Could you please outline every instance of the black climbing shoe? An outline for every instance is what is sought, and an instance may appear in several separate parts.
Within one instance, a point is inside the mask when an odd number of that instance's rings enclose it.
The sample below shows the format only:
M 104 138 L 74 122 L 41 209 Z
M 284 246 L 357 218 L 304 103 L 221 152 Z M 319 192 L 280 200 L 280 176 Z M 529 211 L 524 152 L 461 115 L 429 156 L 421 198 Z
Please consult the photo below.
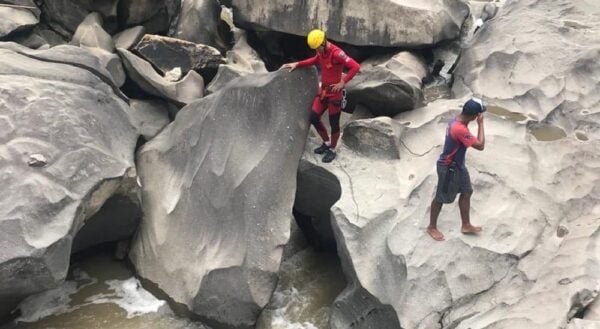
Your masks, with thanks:
M 321 162 L 328 163 L 334 160 L 336 156 L 336 155 L 335 151 L 331 150 L 332 149 L 327 149 L 325 152 L 325 154 Z
M 329 146 L 327 146 L 324 142 L 322 145 L 315 149 L 314 148 L 314 153 L 318 154 L 322 154 L 329 150 Z

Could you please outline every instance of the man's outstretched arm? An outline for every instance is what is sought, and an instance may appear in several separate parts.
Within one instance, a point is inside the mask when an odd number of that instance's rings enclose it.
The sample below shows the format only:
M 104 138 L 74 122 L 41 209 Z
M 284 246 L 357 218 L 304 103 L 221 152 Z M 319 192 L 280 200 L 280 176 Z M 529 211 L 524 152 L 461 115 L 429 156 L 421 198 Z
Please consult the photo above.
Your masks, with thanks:
M 317 64 L 318 60 L 318 56 L 313 56 L 315 57 L 308 58 L 304 60 L 298 62 L 294 62 L 285 64 L 280 68 L 282 69 L 287 69 L 291 72 L 297 68 L 305 67 Z

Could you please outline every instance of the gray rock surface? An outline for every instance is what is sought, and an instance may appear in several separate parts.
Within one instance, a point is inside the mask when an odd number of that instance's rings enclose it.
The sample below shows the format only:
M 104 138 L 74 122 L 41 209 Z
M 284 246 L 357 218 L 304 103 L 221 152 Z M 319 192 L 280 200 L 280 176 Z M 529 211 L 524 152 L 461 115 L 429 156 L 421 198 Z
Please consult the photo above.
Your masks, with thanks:
M 170 123 L 169 116 L 168 106 L 164 101 L 158 100 L 144 100 L 132 99 L 130 102 L 130 107 L 128 111 L 129 117 L 132 124 L 145 139 L 149 140 L 156 136 L 162 129 Z
M 128 50 L 138 43 L 145 34 L 145 27 L 141 26 L 136 26 L 125 30 L 118 33 L 112 38 L 116 48 L 122 48 Z
M 17 8 L 13 7 L 5 7 L 1 6 L 0 9 L 0 39 L 7 36 L 14 32 L 21 31 L 21 30 L 30 29 L 38 23 L 39 23 L 39 16 L 36 16 L 35 13 L 28 9 Z M 36 6 L 33 4 L 34 8 Z
M 10 311 L 9 305 L 30 294 L 52 288 L 65 279 L 68 268 L 72 238 L 84 224 L 119 187 L 134 165 L 133 156 L 137 134 L 128 122 L 126 114 L 127 103 L 115 91 L 108 73 L 100 66 L 95 58 L 78 47 L 63 46 L 41 51 L 32 50 L 13 43 L 0 43 L 0 90 L 0 176 L 3 188 L 0 192 L 0 297 L 2 304 L 0 318 Z M 32 167 L 27 164 L 32 154 L 42 155 L 48 161 L 44 167 Z
M 100 48 L 90 48 L 84 47 L 87 51 L 97 57 L 100 63 L 110 74 L 114 82 L 118 87 L 122 87 L 125 84 L 126 76 L 121 59 L 117 54 L 110 52 L 104 50 Z
M 401 112 L 411 110 L 420 105 L 423 99 L 422 86 L 421 80 L 427 75 L 426 64 L 422 58 L 410 52 L 401 52 L 392 56 L 379 57 L 367 60 L 361 63 L 361 71 L 347 84 L 348 100 L 348 108 L 352 109 L 358 104 L 365 106 L 376 116 L 393 116 Z
M 111 36 L 102 28 L 103 20 L 99 13 L 94 12 L 88 15 L 77 28 L 70 43 L 75 45 L 102 49 L 109 52 L 113 52 L 115 50 L 115 46 Z
M 97 12 L 101 14 L 106 24 L 105 29 L 111 33 L 116 29 L 117 11 L 117 6 L 118 0 L 54 0 L 50 1 L 44 1 L 41 8 L 44 13 L 46 22 L 52 27 L 52 29 L 60 34 L 64 37 L 70 39 L 73 34 L 84 19 L 92 12 Z
M 592 109 L 598 105 L 598 95 L 600 91 L 597 83 L 600 70 L 596 60 L 600 54 L 597 46 L 600 42 L 600 7 L 593 3 L 585 1 L 564 1 L 548 2 L 528 0 L 524 1 L 508 1 L 499 11 L 495 19 L 487 23 L 474 37 L 470 46 L 463 52 L 457 65 L 453 93 L 460 96 L 469 93 L 484 96 L 488 99 L 509 110 L 519 112 L 538 120 L 542 120 L 555 110 L 559 110 L 570 103 L 577 103 L 581 110 Z
M 342 137 L 343 142 L 351 149 L 365 156 L 386 159 L 400 159 L 400 137 L 404 127 L 399 123 L 387 117 L 377 117 L 372 119 L 358 120 L 350 122 L 344 129 L 344 133 Z
M 236 41 L 231 50 L 226 53 L 226 59 L 227 63 L 219 65 L 219 67 L 215 76 L 207 86 L 206 89 L 206 94 L 214 93 L 222 88 L 233 79 L 253 73 L 266 73 L 267 71 L 264 63 L 254 49 L 248 44 L 246 32 L 240 29 L 235 29 L 234 33 Z
M 442 41 L 458 37 L 462 23 L 468 13 L 468 7 L 463 1 L 449 0 L 387 0 L 375 2 L 365 0 L 333 3 L 314 0 L 305 1 L 281 0 L 231 0 L 236 24 L 243 28 L 264 29 L 305 36 L 307 32 L 316 27 L 321 27 L 328 32 L 328 38 L 355 45 L 408 47 L 432 45 Z
M 181 4 L 181 0 L 122 0 L 118 2 L 119 14 L 119 19 L 122 26 L 129 27 L 139 25 L 144 25 L 148 33 L 152 33 L 167 32 L 180 12 Z
M 180 15 L 174 30 L 170 35 L 172 37 L 192 42 L 198 44 L 203 44 L 211 46 L 224 52 L 231 47 L 226 41 L 225 35 L 229 30 L 221 19 L 221 5 L 218 0 L 182 0 L 182 7 Z
M 316 139 L 306 147 L 304 159 L 334 174 L 343 188 L 341 198 L 331 209 L 338 250 L 349 285 L 333 307 L 331 329 L 346 328 L 455 328 L 459 329 L 476 328 L 564 328 L 566 322 L 597 298 L 600 285 L 599 182 L 600 135 L 587 130 L 590 140 L 582 141 L 573 134 L 553 142 L 540 142 L 532 134 L 526 122 L 515 121 L 491 108 L 486 117 L 487 136 L 485 152 L 468 151 L 467 161 L 475 191 L 471 204 L 473 222 L 485 229 L 480 236 L 460 235 L 460 219 L 457 203 L 443 207 L 438 226 L 446 234 L 446 242 L 435 242 L 424 232 L 428 223 L 429 207 L 437 182 L 435 163 L 440 153 L 447 121 L 459 112 L 463 99 L 436 101 L 425 108 L 403 113 L 393 119 L 405 127 L 401 136 L 400 160 L 379 160 L 358 155 L 343 144 L 338 148 L 338 156 L 332 164 L 324 164 L 310 151 L 320 143 Z M 557 232 L 562 225 L 570 232 L 560 238 Z M 593 115 L 587 118 L 592 122 L 598 122 L 600 117 Z
M 229 328 L 253 328 L 261 309 L 267 304 L 275 287 L 283 249 L 289 238 L 291 213 L 294 197 L 296 171 L 306 138 L 310 105 L 316 91 L 305 86 L 318 84 L 315 70 L 305 70 L 291 73 L 281 72 L 243 77 L 230 84 L 220 92 L 190 104 L 179 112 L 175 121 L 139 151 L 138 168 L 141 179 L 144 217 L 142 227 L 132 249 L 130 256 L 140 275 L 154 282 L 178 303 L 184 304 L 208 323 Z M 178 279 L 172 280 L 175 272 Z M 279 97 L 271 97 L 275 92 Z
M 157 35 L 146 34 L 134 48 L 134 51 L 151 63 L 160 70 L 163 75 L 174 68 L 179 67 L 184 75 L 191 70 L 216 69 L 220 64 L 225 62 L 219 51 L 211 46 L 196 44 L 188 41 Z
M 180 81 L 172 82 L 167 80 L 157 73 L 150 63 L 128 51 L 124 49 L 118 49 L 128 76 L 145 91 L 152 95 L 176 102 L 180 104 L 187 104 L 203 96 L 204 82 L 203 77 L 194 71 L 189 71 L 187 75 Z

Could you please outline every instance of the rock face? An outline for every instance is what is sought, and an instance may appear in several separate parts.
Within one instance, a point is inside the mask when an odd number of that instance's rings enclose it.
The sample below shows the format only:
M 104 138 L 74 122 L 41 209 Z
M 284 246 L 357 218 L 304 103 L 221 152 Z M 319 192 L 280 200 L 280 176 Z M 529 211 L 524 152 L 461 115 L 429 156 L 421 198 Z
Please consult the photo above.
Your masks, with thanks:
M 130 103 L 130 109 L 128 110 L 130 121 L 136 128 L 141 136 L 142 136 L 147 140 L 149 140 L 156 136 L 165 126 L 169 124 L 169 113 L 168 106 L 165 102 L 158 100 L 142 100 L 132 99 Z
M 75 45 L 97 48 L 99 48 L 112 53 L 115 49 L 115 46 L 111 36 L 103 29 L 102 24 L 103 24 L 102 17 L 97 13 L 90 13 L 77 28 L 73 37 L 71 43 Z
M 483 95 L 488 99 L 505 108 L 528 115 L 541 121 L 553 111 L 566 107 L 571 103 L 578 103 L 582 110 L 591 109 L 598 105 L 600 67 L 597 60 L 600 51 L 597 46 L 600 42 L 600 7 L 595 3 L 583 1 L 564 1 L 548 2 L 528 0 L 507 2 L 499 11 L 495 19 L 485 24 L 472 41 L 472 45 L 463 52 L 457 65 L 453 91 L 457 96 L 471 92 L 477 95 Z
M 468 151 L 467 162 L 474 188 L 471 216 L 475 224 L 484 226 L 480 236 L 460 235 L 460 218 L 457 204 L 444 206 L 438 224 L 447 237 L 445 242 L 435 242 L 424 231 L 428 223 L 429 207 L 437 182 L 435 163 L 440 153 L 447 121 L 459 111 L 462 100 L 440 100 L 420 109 L 402 114 L 393 119 L 404 126 L 400 137 L 404 144 L 400 149 L 400 160 L 382 160 L 375 157 L 357 156 L 343 144 L 338 151 L 338 157 L 332 164 L 324 165 L 310 151 L 319 141 L 307 145 L 304 159 L 334 174 L 339 181 L 343 192 L 340 199 L 331 209 L 338 250 L 349 285 L 336 301 L 331 320 L 331 328 L 503 328 L 562 329 L 568 320 L 597 298 L 600 285 L 600 231 L 598 227 L 600 190 L 600 145 L 597 132 L 587 131 L 592 137 L 584 143 L 573 134 L 552 142 L 540 142 L 532 135 L 527 123 L 514 121 L 509 117 L 491 111 L 486 117 L 487 136 L 485 152 Z M 600 121 L 598 115 L 587 118 L 593 122 Z
M 191 104 L 179 112 L 175 121 L 141 149 L 138 159 L 138 168 L 141 179 L 145 218 L 130 255 L 140 275 L 154 282 L 178 303 L 184 304 L 208 323 L 228 328 L 253 328 L 259 313 L 269 300 L 276 285 L 282 250 L 288 239 L 295 186 L 295 176 L 309 127 L 308 120 L 310 107 L 317 85 L 317 75 L 313 69 L 289 73 L 284 71 L 240 78 L 219 92 Z M 315 89 L 305 87 L 313 84 Z
M 122 0 L 118 2 L 118 8 L 120 24 L 127 27 L 138 25 L 143 25 L 149 33 L 167 32 L 169 28 L 181 9 L 181 0 Z
M 187 75 L 179 81 L 172 82 L 165 79 L 155 71 L 151 64 L 127 50 L 123 49 L 118 49 L 128 76 L 145 91 L 152 95 L 181 104 L 187 104 L 203 96 L 204 82 L 203 77 L 194 71 L 189 71 Z
M 242 30 L 238 29 L 235 32 L 236 42 L 232 49 L 228 51 L 226 56 L 227 64 L 220 64 L 217 73 L 206 88 L 206 93 L 208 94 L 213 93 L 219 90 L 232 80 L 238 77 L 247 75 L 253 73 L 266 73 L 267 71 L 264 63 L 256 52 L 248 45 L 246 32 Z
M 120 185 L 134 165 L 133 156 L 137 134 L 127 120 L 126 112 L 127 104 L 115 91 L 108 73 L 98 63 L 97 59 L 78 47 L 62 46 L 43 51 L 35 51 L 10 43 L 0 43 L 0 109 L 0 179 L 3 187 L 0 193 L 0 291 L 0 318 L 11 310 L 10 305 L 28 295 L 52 288 L 64 279 L 68 268 L 72 240 L 87 218 L 93 215 Z M 28 166 L 31 155 L 43 156 L 46 163 L 42 166 Z
M 30 28 L 36 25 L 39 21 L 39 11 L 33 1 L 7 1 L 9 5 L 31 6 L 35 9 L 28 9 L 12 7 L 0 7 L 0 39 L 14 32 Z
M 41 7 L 46 21 L 53 29 L 64 37 L 69 38 L 76 30 L 80 24 L 90 13 L 95 12 L 100 13 L 106 25 L 105 28 L 111 33 L 117 28 L 117 6 L 118 0 L 55 0 L 51 1 L 45 1 Z
M 134 48 L 134 50 L 160 70 L 164 74 L 178 66 L 185 75 L 189 70 L 216 69 L 220 64 L 225 62 L 219 51 L 213 47 L 197 44 L 183 40 L 156 35 L 145 35 Z
M 321 27 L 328 32 L 328 37 L 334 40 L 356 45 L 369 46 L 385 46 L 406 47 L 432 45 L 442 41 L 458 37 L 462 23 L 468 13 L 468 8 L 465 2 L 452 0 L 426 0 L 422 1 L 402 0 L 385 0 L 374 3 L 369 0 L 337 2 L 332 3 L 315 0 L 300 1 L 286 0 L 269 1 L 265 0 L 231 0 L 236 24 L 244 28 L 266 29 L 304 36 L 307 32 L 316 27 Z
M 181 12 L 174 31 L 170 36 L 180 39 L 189 41 L 198 44 L 203 44 L 214 47 L 222 51 L 226 51 L 229 47 L 226 36 L 228 33 L 228 28 L 221 20 L 221 6 L 218 0 L 183 0 Z
M 358 104 L 365 106 L 376 116 L 393 116 L 401 112 L 411 110 L 420 105 L 423 99 L 422 86 L 421 80 L 427 75 L 426 65 L 423 59 L 409 52 L 401 52 L 391 57 L 380 57 L 367 60 L 361 64 L 361 71 L 349 83 L 347 87 L 348 97 L 348 109 L 352 109 Z

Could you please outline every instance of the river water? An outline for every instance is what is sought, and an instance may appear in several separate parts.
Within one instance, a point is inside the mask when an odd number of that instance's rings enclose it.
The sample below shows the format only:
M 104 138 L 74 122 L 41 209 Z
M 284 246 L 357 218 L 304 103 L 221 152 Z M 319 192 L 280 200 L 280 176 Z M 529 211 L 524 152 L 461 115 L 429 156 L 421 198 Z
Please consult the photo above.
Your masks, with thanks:
M 131 269 L 125 262 L 114 260 L 110 252 L 103 251 L 72 262 L 67 281 L 55 289 L 29 298 L 20 305 L 22 314 L 15 322 L 2 326 L 0 329 L 190 329 L 200 329 L 209 328 L 202 325 L 177 316 L 171 312 L 166 302 L 158 299 L 143 288 Z M 314 252 L 311 248 L 304 246 L 284 261 L 281 266 L 281 279 L 271 302 L 260 317 L 257 329 L 328 329 L 329 306 L 345 284 L 337 257 L 332 254 L 321 254 Z

